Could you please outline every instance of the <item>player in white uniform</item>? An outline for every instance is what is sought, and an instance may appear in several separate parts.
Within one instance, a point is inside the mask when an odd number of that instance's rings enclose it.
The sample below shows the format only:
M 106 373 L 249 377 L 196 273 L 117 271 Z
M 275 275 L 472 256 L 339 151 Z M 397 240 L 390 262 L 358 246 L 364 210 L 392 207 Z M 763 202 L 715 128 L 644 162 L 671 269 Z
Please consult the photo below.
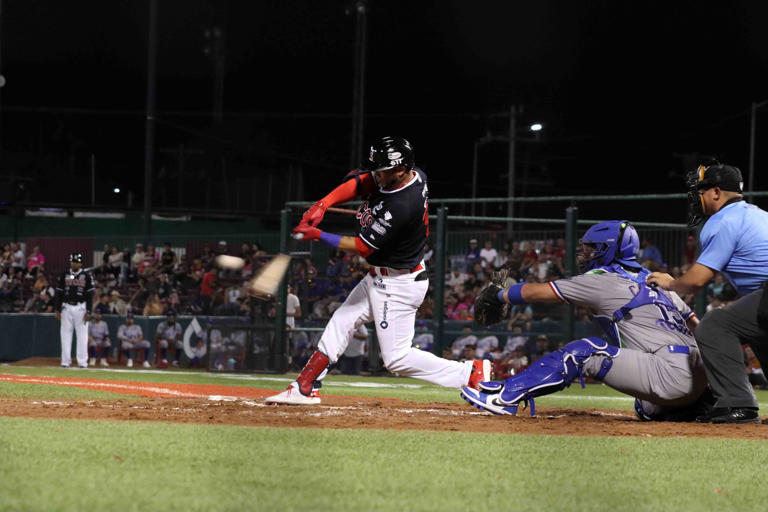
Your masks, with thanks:
M 92 367 L 96 365 L 97 354 L 101 353 L 100 366 L 109 367 L 108 360 L 109 350 L 111 343 L 108 325 L 102 318 L 101 312 L 98 309 L 94 311 L 92 320 L 89 322 L 88 333 L 88 341 L 90 358 L 89 363 Z
M 88 359 L 88 324 L 92 308 L 92 300 L 94 288 L 94 282 L 91 274 L 82 269 L 83 255 L 77 251 L 69 255 L 70 267 L 69 271 L 60 276 L 56 289 L 56 318 L 61 321 L 60 335 L 61 339 L 61 366 L 69 368 L 71 361 L 71 351 L 73 332 L 74 330 L 77 339 L 76 352 L 78 367 L 87 369 Z
M 336 248 L 355 252 L 364 257 L 371 266 L 370 271 L 350 293 L 346 300 L 333 314 L 313 354 L 296 380 L 285 391 L 266 399 L 266 403 L 285 404 L 315 404 L 320 402 L 317 391 L 329 365 L 336 362 L 346 349 L 350 333 L 361 323 L 374 322 L 384 364 L 390 372 L 418 378 L 447 387 L 475 386 L 490 376 L 490 362 L 482 361 L 461 363 L 444 359 L 412 347 L 415 317 L 428 289 L 428 279 L 423 260 L 428 228 L 428 210 L 426 174 L 415 166 L 412 147 L 407 140 L 397 137 L 384 137 L 373 143 L 364 171 L 351 172 L 347 180 L 306 212 L 294 232 L 305 240 L 320 240 Z M 358 237 L 341 236 L 316 229 L 328 207 L 352 199 L 357 196 L 367 197 L 356 214 Z
M 127 360 L 126 366 L 133 367 L 132 349 L 143 349 L 144 355 L 143 367 L 150 368 L 149 358 L 150 346 L 150 342 L 144 338 L 142 330 L 140 326 L 134 323 L 134 316 L 132 312 L 127 312 L 125 323 L 118 328 L 117 337 L 121 343 L 121 347 Z
M 563 302 L 588 307 L 611 342 L 595 337 L 573 341 L 559 350 L 544 356 L 526 370 L 501 382 L 480 383 L 480 391 L 464 387 L 462 395 L 470 404 L 497 414 L 516 414 L 519 403 L 529 401 L 531 405 L 534 397 L 549 394 L 565 388 L 576 378 L 591 377 L 635 398 L 635 411 L 641 420 L 693 421 L 706 405 L 701 398 L 707 386 L 703 363 L 692 333 L 698 321 L 693 313 L 677 294 L 649 287 L 645 278 L 651 273 L 636 262 L 639 243 L 637 232 L 627 221 L 606 221 L 591 227 L 583 237 L 579 253 L 580 264 L 585 265 L 588 273 L 543 284 L 516 284 L 502 290 L 498 285 L 492 293 L 497 300 L 512 304 L 540 302 Z

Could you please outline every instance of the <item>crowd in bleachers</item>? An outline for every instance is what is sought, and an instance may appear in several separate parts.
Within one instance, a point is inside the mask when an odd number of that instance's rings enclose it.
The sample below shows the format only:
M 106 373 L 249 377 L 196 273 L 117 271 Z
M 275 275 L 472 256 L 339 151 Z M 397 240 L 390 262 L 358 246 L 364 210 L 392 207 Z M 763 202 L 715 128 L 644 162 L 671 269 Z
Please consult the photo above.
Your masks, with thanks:
M 92 270 L 96 284 L 92 305 L 104 314 L 125 314 L 130 311 L 138 315 L 162 315 L 170 309 L 179 314 L 203 314 L 219 316 L 239 315 L 248 316 L 269 307 L 269 303 L 255 300 L 245 292 L 244 286 L 253 274 L 270 259 L 267 253 L 259 244 L 244 243 L 235 248 L 223 241 L 204 244 L 199 254 L 186 254 L 167 243 L 160 247 L 138 243 L 132 250 L 110 245 L 105 245 L 100 261 L 95 261 Z M 5 244 L 0 258 L 0 312 L 53 312 L 55 305 L 55 288 L 58 277 L 46 271 L 44 256 L 36 245 L 26 254 L 21 243 Z M 239 270 L 219 270 L 214 263 L 215 256 L 226 253 L 238 255 L 245 260 L 245 266 Z

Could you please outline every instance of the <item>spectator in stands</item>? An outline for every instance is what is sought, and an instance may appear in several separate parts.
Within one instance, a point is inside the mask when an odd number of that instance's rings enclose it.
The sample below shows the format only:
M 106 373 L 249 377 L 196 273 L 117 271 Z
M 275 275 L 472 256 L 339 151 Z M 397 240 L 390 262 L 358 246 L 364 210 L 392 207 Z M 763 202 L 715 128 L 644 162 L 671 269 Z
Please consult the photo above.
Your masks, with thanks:
M 497 378 L 505 378 L 510 376 L 510 375 L 519 373 L 529 366 L 528 360 L 523 347 L 516 347 L 509 355 L 507 358 L 503 359 L 501 365 L 499 365 L 501 375 L 497 376 Z
M 458 360 L 461 362 L 474 360 L 478 359 L 475 345 L 470 344 L 465 346 L 461 355 Z
M 130 298 L 128 302 L 131 310 L 137 310 L 143 309 L 144 305 L 147 300 L 149 295 L 149 291 L 147 290 L 146 281 L 144 278 L 139 278 L 137 288 L 134 292 Z
M 425 250 L 424 257 L 424 261 L 427 266 L 428 270 L 430 268 L 433 263 L 434 251 L 434 249 L 432 249 L 431 244 L 427 242 L 424 249 Z
M 477 341 L 475 349 L 476 357 L 479 359 L 493 359 L 493 353 L 499 348 L 499 340 L 497 336 L 489 335 L 481 338 Z
M 338 361 L 338 367 L 342 374 L 349 375 L 360 375 L 362 368 L 363 359 L 366 352 L 368 337 L 368 331 L 364 324 L 360 324 L 357 328 L 350 333 L 347 347 L 345 351 Z
M 206 267 L 212 264 L 216 254 L 213 249 L 210 243 L 206 242 L 203 245 L 202 251 L 199 257 L 203 264 Z
M 461 271 L 460 267 L 453 267 L 453 268 L 446 281 L 447 287 L 453 288 L 458 285 L 463 285 L 467 278 L 467 274 Z
M 427 326 L 425 320 L 417 320 L 416 325 L 416 331 L 413 340 L 413 346 L 422 350 L 431 352 L 434 345 L 434 338 L 433 334 L 427 332 Z
M 218 271 L 216 267 L 211 267 L 207 273 L 205 273 L 202 279 L 200 289 L 200 297 L 203 303 L 203 307 L 204 311 L 209 311 L 215 306 L 214 301 L 216 294 L 220 291 L 220 286 L 217 281 Z
M 417 318 L 424 319 L 429 319 L 434 318 L 434 300 L 432 296 L 428 294 L 417 311 Z
M 27 271 L 30 276 L 35 277 L 38 275 L 38 271 L 44 269 L 45 257 L 40 251 L 39 246 L 34 246 L 31 253 L 27 259 Z
M 695 236 L 689 235 L 686 240 L 683 250 L 683 264 L 692 265 L 696 260 L 697 241 Z
M 287 288 L 286 307 L 286 324 L 290 329 L 294 329 L 296 326 L 296 319 L 301 318 L 302 313 L 299 299 L 295 292 L 295 287 L 290 283 Z
M 15 301 L 19 299 L 21 295 L 19 287 L 19 280 L 14 278 L 8 278 L 3 281 L 2 285 L 0 285 L 0 312 L 14 312 Z
M 536 337 L 535 346 L 533 350 L 529 354 L 529 359 L 531 364 L 535 363 L 539 359 L 545 355 L 551 352 L 549 345 L 549 341 L 546 335 L 541 334 Z
M 117 282 L 116 284 L 121 285 L 126 282 L 127 276 L 128 266 L 124 260 L 124 254 L 120 252 L 117 246 L 111 246 L 109 255 L 107 257 L 107 263 L 109 272 Z
M 473 348 L 477 342 L 478 338 L 473 334 L 469 325 L 465 325 L 462 329 L 463 335 L 454 340 L 451 346 L 451 350 L 454 359 L 459 359 L 462 355 L 466 346 L 471 345 Z
M 157 293 L 151 293 L 143 309 L 143 316 L 158 316 L 163 315 L 165 311 L 165 307 Z
M 142 243 L 137 243 L 133 254 L 130 259 L 130 278 L 134 281 L 139 275 L 139 268 L 143 265 L 145 257 L 144 247 Z
M 40 313 L 53 312 L 53 303 L 48 298 L 47 291 L 42 291 L 32 295 L 26 303 L 22 312 L 29 313 Z
M 508 324 L 507 329 L 512 333 L 507 337 L 505 346 L 502 352 L 503 356 L 507 356 L 512 353 L 515 349 L 520 348 L 524 350 L 529 337 L 523 334 L 523 322 L 517 322 L 512 325 Z
M 720 296 L 726 283 L 723 275 L 719 272 L 715 274 L 714 279 L 708 284 L 707 289 L 707 296 L 709 300 L 716 297 Z
M 499 250 L 497 255 L 492 263 L 492 267 L 497 270 L 502 268 L 508 261 L 510 249 L 510 244 L 505 242 L 501 250 Z
M 652 261 L 660 265 L 663 265 L 663 259 L 660 250 L 654 245 L 650 239 L 646 238 L 642 240 L 641 247 L 637 257 L 639 261 L 644 262 L 648 261 Z
M 32 290 L 37 293 L 42 291 L 46 291 L 49 296 L 53 296 L 55 291 L 48 281 L 47 277 L 44 273 L 40 272 L 37 277 L 32 287 Z
M 139 275 L 143 277 L 151 277 L 159 272 L 159 256 L 153 244 L 148 244 L 144 256 L 144 260 L 139 268 Z
M 515 270 L 519 271 L 521 267 L 523 259 L 523 252 L 520 248 L 520 243 L 514 240 L 511 245 L 507 259 L 508 267 Z
M 480 261 L 480 250 L 476 239 L 471 239 L 468 244 L 468 249 L 465 255 L 464 262 L 464 269 L 467 273 L 471 272 L 474 267 L 475 262 Z
M 486 240 L 484 243 L 484 247 L 481 249 L 479 254 L 481 263 L 483 268 L 493 268 L 495 260 L 498 255 L 498 251 L 494 248 L 491 240 Z
M 2 273 L 7 275 L 11 267 L 11 264 L 13 260 L 13 252 L 10 244 L 4 244 L 2 251 L 0 254 L 0 264 L 2 267 Z
M 98 300 L 94 306 L 93 309 L 94 312 L 98 311 L 101 314 L 111 314 L 110 301 L 110 295 L 105 292 L 99 296 Z
M 172 249 L 171 242 L 166 242 L 164 245 L 164 249 L 160 257 L 160 268 L 162 273 L 168 274 L 172 273 L 177 262 L 177 258 L 176 254 Z
M 110 294 L 110 314 L 115 314 L 123 316 L 128 312 L 129 308 L 128 304 L 122 299 L 118 290 L 113 290 Z
M 526 322 L 531 320 L 533 316 L 531 305 L 527 304 L 520 304 L 518 305 L 513 305 L 510 309 L 509 315 L 509 319 L 507 325 L 507 329 L 511 330 L 515 324 L 522 324 Z
M 24 252 L 21 243 L 17 242 L 13 246 L 13 253 L 11 263 L 11 267 L 15 274 L 21 272 L 23 273 L 26 269 L 26 260 Z

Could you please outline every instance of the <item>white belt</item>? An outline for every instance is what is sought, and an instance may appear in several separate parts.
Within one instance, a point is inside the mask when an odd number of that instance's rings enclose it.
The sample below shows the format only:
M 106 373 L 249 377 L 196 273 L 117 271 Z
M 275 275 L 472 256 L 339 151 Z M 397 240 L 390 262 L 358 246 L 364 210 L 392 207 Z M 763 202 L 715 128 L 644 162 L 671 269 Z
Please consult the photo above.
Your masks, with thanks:
M 423 261 L 414 268 L 412 269 L 395 269 L 387 267 L 370 266 L 369 273 L 373 276 L 397 276 L 404 275 L 417 272 L 425 269 Z

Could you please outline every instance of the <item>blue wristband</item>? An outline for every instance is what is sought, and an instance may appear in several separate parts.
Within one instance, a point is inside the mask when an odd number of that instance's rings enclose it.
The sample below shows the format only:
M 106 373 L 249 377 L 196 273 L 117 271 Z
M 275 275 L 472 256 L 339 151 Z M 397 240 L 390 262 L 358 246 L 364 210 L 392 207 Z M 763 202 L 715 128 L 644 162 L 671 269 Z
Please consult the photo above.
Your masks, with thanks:
M 320 240 L 333 247 L 338 248 L 341 240 L 343 236 L 323 231 L 320 236 Z
M 517 283 L 504 290 L 498 291 L 497 298 L 502 302 L 506 302 L 510 304 L 523 304 L 527 302 L 522 298 L 521 291 L 525 283 Z

